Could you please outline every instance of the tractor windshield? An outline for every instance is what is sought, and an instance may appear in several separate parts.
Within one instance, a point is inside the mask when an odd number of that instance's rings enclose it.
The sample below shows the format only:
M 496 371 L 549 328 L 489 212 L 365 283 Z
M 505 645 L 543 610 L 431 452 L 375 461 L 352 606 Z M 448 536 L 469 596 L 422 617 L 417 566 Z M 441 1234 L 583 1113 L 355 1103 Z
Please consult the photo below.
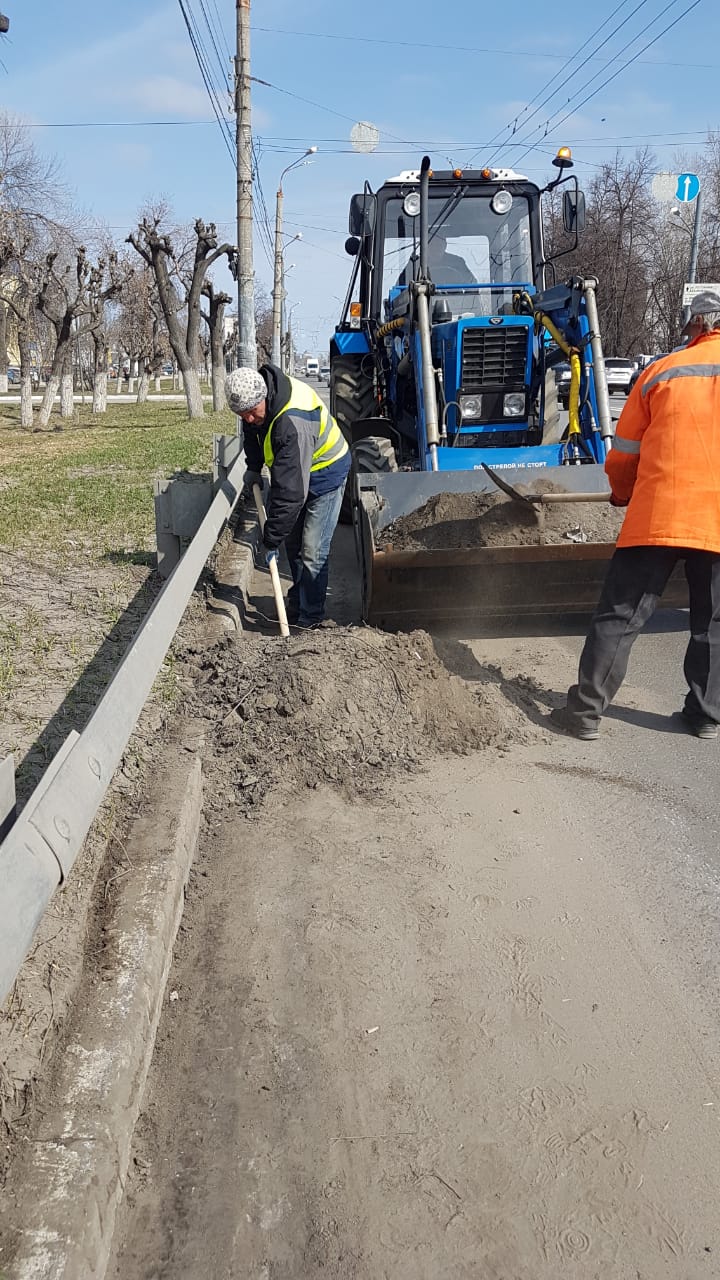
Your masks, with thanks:
M 430 233 L 427 262 L 435 286 L 452 286 L 445 295 L 453 316 L 494 314 L 511 303 L 512 288 L 533 282 L 529 201 L 523 194 L 496 202 L 506 212 L 495 212 L 492 206 L 494 190 L 470 190 L 459 188 L 452 196 L 431 193 L 429 215 Z M 404 287 L 417 275 L 419 268 L 419 217 L 410 217 L 403 211 L 403 196 L 388 200 L 385 207 L 383 273 L 383 297 L 387 298 L 393 287 Z M 477 289 L 478 285 L 505 286 L 491 289 Z M 462 285 L 471 286 L 467 291 L 458 289 Z

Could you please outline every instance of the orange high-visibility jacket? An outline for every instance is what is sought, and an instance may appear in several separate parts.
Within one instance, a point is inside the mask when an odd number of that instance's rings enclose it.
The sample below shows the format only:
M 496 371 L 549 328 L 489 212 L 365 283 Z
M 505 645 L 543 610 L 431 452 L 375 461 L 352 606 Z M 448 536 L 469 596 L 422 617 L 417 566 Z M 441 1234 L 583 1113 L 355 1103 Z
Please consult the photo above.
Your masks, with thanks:
M 651 364 L 638 379 L 620 416 L 612 449 L 604 466 L 614 495 L 629 504 L 617 547 L 644 545 L 680 546 L 720 552 L 720 330 L 700 336 L 686 347 Z

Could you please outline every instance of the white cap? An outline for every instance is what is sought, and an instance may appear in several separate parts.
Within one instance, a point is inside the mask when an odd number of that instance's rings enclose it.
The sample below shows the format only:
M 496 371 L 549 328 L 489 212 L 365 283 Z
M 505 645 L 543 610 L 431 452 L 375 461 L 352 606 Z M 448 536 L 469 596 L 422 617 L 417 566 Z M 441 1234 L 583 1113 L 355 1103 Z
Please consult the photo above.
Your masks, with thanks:
M 264 378 L 258 371 L 249 367 L 240 367 L 229 373 L 225 379 L 225 392 L 229 407 L 235 414 L 240 414 L 254 408 L 267 397 L 268 391 Z

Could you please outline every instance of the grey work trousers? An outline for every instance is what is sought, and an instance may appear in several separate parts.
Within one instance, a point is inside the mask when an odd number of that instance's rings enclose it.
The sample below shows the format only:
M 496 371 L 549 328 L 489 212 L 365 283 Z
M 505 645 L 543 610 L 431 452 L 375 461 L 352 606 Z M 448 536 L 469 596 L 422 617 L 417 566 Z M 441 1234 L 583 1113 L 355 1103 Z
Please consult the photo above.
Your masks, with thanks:
M 568 692 L 567 708 L 586 727 L 594 726 L 617 693 L 626 675 L 631 648 L 637 636 L 652 616 L 677 561 L 683 560 L 689 589 L 690 613 L 690 640 L 685 654 L 684 671 L 688 686 L 683 712 L 690 718 L 720 722 L 720 554 L 694 549 L 660 546 L 616 548 L 580 659 L 578 681 Z

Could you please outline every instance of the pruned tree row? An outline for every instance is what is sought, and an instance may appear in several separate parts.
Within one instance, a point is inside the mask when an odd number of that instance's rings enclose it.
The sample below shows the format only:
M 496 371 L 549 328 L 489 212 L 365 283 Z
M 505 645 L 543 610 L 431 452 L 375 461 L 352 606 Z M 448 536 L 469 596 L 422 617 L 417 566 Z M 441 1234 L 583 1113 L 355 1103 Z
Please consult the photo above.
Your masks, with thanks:
M 0 394 L 20 388 L 22 427 L 47 426 L 59 395 L 61 417 L 73 415 L 75 391 L 89 391 L 94 415 L 106 413 L 109 388 L 135 391 L 140 404 L 148 397 L 153 379 L 159 391 L 161 373 L 172 373 L 175 387 L 184 391 L 190 418 L 204 414 L 203 379 L 212 389 L 213 411 L 225 407 L 224 373 L 238 342 L 237 325 L 226 321 L 231 298 L 213 277 L 213 269 L 224 263 L 234 275 L 237 252 L 232 244 L 220 242 L 215 224 L 198 218 L 191 228 L 174 227 L 169 209 L 161 203 L 143 212 L 122 246 L 114 245 L 108 232 L 75 212 L 54 166 L 37 153 L 20 123 L 0 114 L 0 171 L 3 175 L 3 201 L 0 207 Z

